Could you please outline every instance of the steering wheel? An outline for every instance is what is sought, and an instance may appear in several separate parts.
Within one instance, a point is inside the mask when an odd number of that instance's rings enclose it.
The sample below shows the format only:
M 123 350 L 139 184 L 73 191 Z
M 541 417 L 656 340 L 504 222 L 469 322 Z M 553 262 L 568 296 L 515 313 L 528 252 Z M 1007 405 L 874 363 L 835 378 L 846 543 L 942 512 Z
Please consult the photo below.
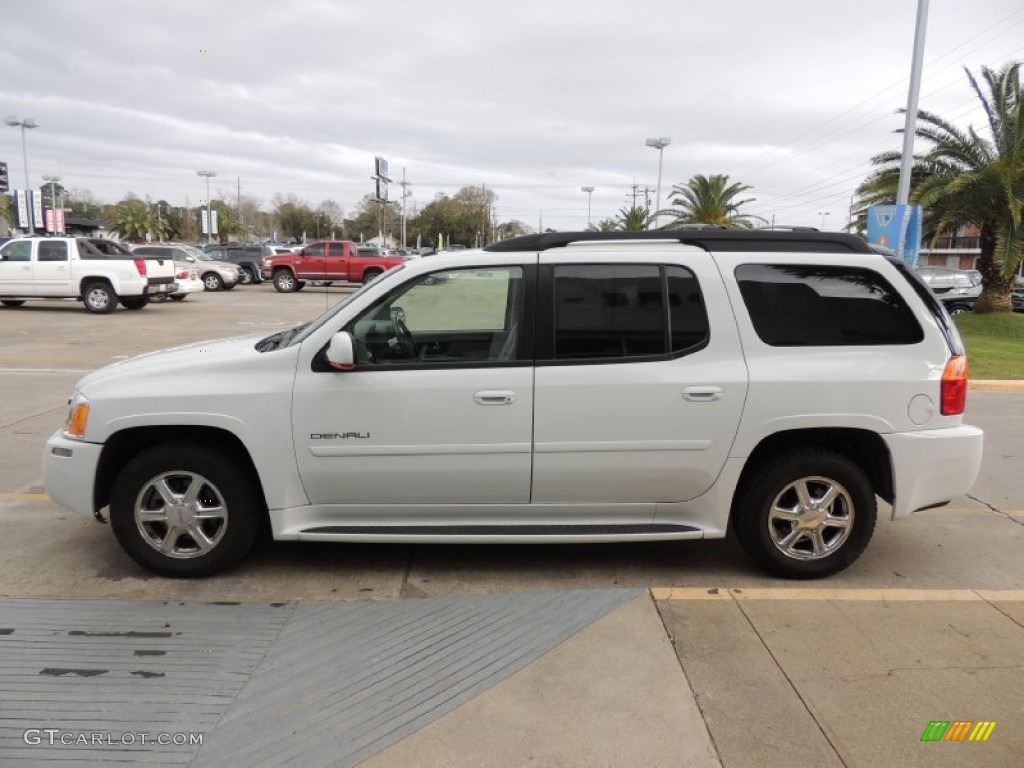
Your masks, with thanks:
M 395 334 L 395 341 L 398 349 L 402 356 L 410 358 L 415 358 L 417 353 L 414 339 L 404 320 L 404 312 L 397 312 L 392 314 L 392 324 Z

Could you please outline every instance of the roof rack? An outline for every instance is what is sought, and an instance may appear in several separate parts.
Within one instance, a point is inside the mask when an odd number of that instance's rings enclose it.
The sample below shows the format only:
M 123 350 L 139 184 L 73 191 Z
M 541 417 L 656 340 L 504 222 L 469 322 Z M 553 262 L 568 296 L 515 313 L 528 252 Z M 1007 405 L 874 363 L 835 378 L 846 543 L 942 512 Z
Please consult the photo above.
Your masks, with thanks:
M 579 242 L 612 242 L 622 240 L 667 240 L 700 247 L 707 251 L 727 252 L 779 252 L 874 253 L 866 242 L 858 236 L 845 233 L 806 231 L 731 230 L 716 228 L 653 230 L 634 232 L 557 232 L 525 235 L 496 242 L 485 247 L 485 251 L 499 252 L 518 251 L 543 251 Z

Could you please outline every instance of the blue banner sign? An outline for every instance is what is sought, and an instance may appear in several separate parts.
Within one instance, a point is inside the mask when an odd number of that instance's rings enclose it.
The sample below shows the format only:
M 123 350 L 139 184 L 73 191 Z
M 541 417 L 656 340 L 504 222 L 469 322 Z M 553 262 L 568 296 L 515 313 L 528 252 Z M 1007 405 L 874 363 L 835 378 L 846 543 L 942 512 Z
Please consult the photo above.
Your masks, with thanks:
M 868 207 L 867 218 L 867 241 L 889 248 L 910 267 L 916 266 L 921 244 L 921 230 L 922 208 L 917 205 L 877 205 Z

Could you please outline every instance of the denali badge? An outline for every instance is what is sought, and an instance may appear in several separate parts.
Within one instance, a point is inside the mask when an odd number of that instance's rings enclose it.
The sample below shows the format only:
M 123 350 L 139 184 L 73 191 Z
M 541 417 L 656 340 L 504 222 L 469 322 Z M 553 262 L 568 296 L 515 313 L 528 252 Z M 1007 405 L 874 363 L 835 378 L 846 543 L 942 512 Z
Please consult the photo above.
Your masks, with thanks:
M 345 439 L 351 438 L 364 439 L 370 439 L 370 433 L 350 432 L 345 433 L 311 433 L 310 438 L 313 440 L 322 440 Z

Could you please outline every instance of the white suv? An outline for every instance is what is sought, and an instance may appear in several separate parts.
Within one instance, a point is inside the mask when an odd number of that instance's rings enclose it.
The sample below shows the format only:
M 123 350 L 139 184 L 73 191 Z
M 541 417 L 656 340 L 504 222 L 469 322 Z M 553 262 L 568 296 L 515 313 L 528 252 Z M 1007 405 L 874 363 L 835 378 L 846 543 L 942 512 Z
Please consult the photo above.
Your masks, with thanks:
M 595 542 L 722 538 L 731 525 L 752 557 L 777 574 L 801 578 L 825 576 L 849 566 L 866 547 L 875 526 L 877 496 L 889 502 L 895 519 L 969 491 L 980 469 L 982 432 L 961 423 L 967 388 L 966 359 L 957 330 L 928 289 L 904 265 L 874 253 L 858 238 L 841 234 L 701 230 L 641 233 L 557 233 L 516 238 L 481 250 L 406 262 L 379 277 L 309 324 L 278 334 L 194 345 L 115 364 L 83 378 L 70 401 L 66 427 L 51 437 L 43 455 L 46 488 L 55 501 L 101 519 L 106 506 L 116 537 L 133 558 L 156 573 L 182 576 L 212 574 L 243 558 L 263 524 L 280 540 L 396 542 Z

